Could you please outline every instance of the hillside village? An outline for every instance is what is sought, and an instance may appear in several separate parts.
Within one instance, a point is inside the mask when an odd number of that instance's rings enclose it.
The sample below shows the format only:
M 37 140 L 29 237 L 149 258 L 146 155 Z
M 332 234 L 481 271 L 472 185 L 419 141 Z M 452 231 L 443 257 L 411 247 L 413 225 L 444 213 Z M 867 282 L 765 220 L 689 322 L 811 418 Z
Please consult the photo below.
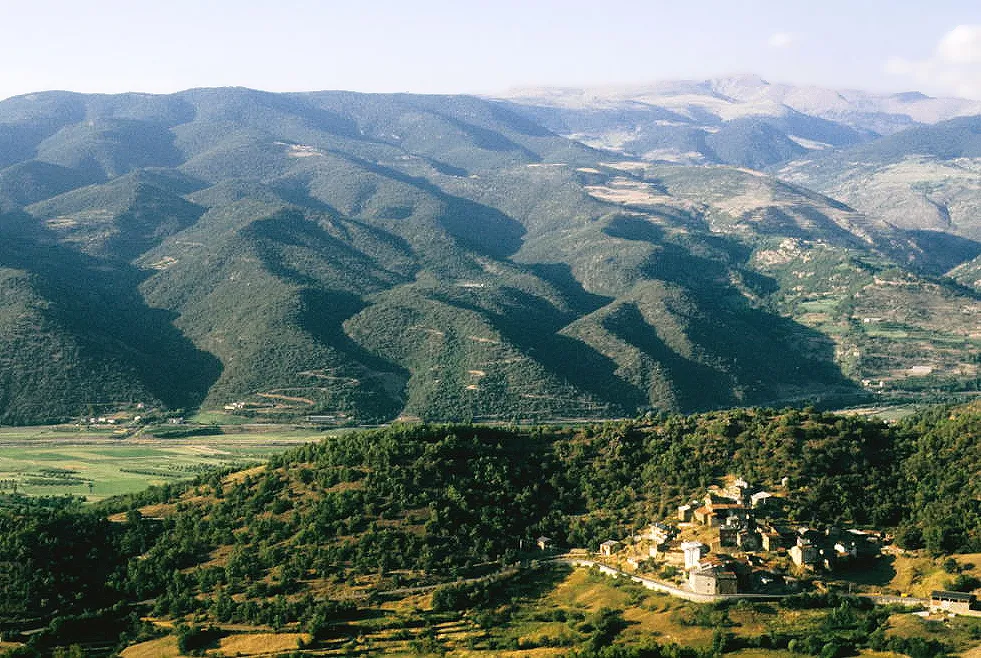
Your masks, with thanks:
M 615 576 L 625 573 L 646 586 L 696 601 L 716 600 L 728 597 L 777 598 L 801 591 L 804 579 L 822 581 L 854 571 L 873 567 L 889 540 L 884 532 L 830 526 L 820 529 L 794 523 L 787 517 L 793 501 L 788 499 L 789 481 L 785 476 L 774 492 L 755 487 L 741 477 L 728 477 L 725 486 L 709 486 L 703 497 L 678 507 L 676 518 L 654 523 L 644 533 L 635 535 L 624 541 L 607 540 L 599 544 L 600 570 Z M 908 601 L 912 606 L 924 605 L 932 613 L 981 617 L 981 606 L 973 593 L 934 589 L 928 600 L 883 596 L 883 602 Z M 546 549 L 547 538 L 539 538 L 539 548 Z
M 886 535 L 878 532 L 832 526 L 820 529 L 791 522 L 786 514 L 792 503 L 787 497 L 789 483 L 786 477 L 773 492 L 756 486 L 736 476 L 724 486 L 709 486 L 703 497 L 678 507 L 676 518 L 655 523 L 645 532 L 623 541 L 607 540 L 599 545 L 600 555 L 628 571 L 652 574 L 679 584 L 685 589 L 701 595 L 762 594 L 781 594 L 796 591 L 801 577 L 834 574 L 866 565 L 880 556 Z

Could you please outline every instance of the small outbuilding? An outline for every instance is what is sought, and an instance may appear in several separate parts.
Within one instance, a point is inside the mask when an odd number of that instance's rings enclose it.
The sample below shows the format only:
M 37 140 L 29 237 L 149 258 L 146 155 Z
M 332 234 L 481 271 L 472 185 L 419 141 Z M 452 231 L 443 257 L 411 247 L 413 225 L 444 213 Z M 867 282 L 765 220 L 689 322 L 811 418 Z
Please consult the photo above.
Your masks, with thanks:
M 970 614 L 977 598 L 972 594 L 961 592 L 940 590 L 936 590 L 931 593 L 929 608 L 931 612 L 945 612 L 957 614 Z

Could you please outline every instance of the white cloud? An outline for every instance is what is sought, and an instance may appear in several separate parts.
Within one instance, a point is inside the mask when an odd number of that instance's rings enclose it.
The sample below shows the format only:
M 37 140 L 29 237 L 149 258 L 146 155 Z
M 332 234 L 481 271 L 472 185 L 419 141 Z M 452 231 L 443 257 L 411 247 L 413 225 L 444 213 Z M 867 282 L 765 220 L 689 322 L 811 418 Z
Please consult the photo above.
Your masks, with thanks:
M 943 37 L 937 48 L 937 55 L 945 61 L 954 64 L 981 64 L 981 25 L 959 25 Z
M 959 25 L 944 35 L 938 43 L 932 57 L 921 60 L 910 60 L 900 57 L 890 57 L 885 64 L 886 73 L 908 78 L 926 90 L 936 93 L 949 94 L 969 98 L 981 99 L 981 25 Z
M 786 32 L 777 32 L 770 36 L 767 43 L 772 48 L 782 49 L 787 48 L 794 44 L 796 40 L 796 38 L 794 34 Z

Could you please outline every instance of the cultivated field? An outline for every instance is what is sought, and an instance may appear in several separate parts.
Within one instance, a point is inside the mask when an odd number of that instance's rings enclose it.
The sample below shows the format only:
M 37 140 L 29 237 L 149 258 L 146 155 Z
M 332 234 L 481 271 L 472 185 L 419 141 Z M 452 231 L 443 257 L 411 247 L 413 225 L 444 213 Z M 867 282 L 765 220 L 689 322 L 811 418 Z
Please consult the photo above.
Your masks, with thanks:
M 149 486 L 186 479 L 213 468 L 246 466 L 264 461 L 272 454 L 283 451 L 294 445 L 324 439 L 325 433 L 284 427 L 260 428 L 243 426 L 226 428 L 226 434 L 174 439 L 155 438 L 146 433 L 135 436 L 121 435 L 112 430 L 52 426 L 37 427 L 0 428 L 0 493 L 16 492 L 34 496 L 55 495 L 81 495 L 92 501 L 115 495 L 139 491 Z

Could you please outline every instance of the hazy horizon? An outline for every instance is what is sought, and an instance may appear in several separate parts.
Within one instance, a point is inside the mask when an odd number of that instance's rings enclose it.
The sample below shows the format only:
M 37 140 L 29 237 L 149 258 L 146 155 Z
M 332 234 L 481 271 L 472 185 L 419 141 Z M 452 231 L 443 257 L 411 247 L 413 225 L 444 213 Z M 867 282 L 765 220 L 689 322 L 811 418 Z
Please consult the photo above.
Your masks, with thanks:
M 8 63 L 0 87 L 0 98 L 51 90 L 91 93 L 170 93 L 190 88 L 240 86 L 271 91 L 342 90 L 380 92 L 499 94 L 515 88 L 643 85 L 665 80 L 718 78 L 736 74 L 756 74 L 771 82 L 886 93 L 917 90 L 933 96 L 957 96 L 981 99 L 981 6 L 962 0 L 936 1 L 926 13 L 920 3 L 874 0 L 858 4 L 835 0 L 816 6 L 760 0 L 737 4 L 711 1 L 688 6 L 631 0 L 597 6 L 583 1 L 543 1 L 527 6 L 516 1 L 460 3 L 429 0 L 408 5 L 385 0 L 354 6 L 333 2 L 281 1 L 274 5 L 256 0 L 152 4 L 97 0 L 84 6 L 62 0 L 43 0 L 6 9 L 0 52 Z

